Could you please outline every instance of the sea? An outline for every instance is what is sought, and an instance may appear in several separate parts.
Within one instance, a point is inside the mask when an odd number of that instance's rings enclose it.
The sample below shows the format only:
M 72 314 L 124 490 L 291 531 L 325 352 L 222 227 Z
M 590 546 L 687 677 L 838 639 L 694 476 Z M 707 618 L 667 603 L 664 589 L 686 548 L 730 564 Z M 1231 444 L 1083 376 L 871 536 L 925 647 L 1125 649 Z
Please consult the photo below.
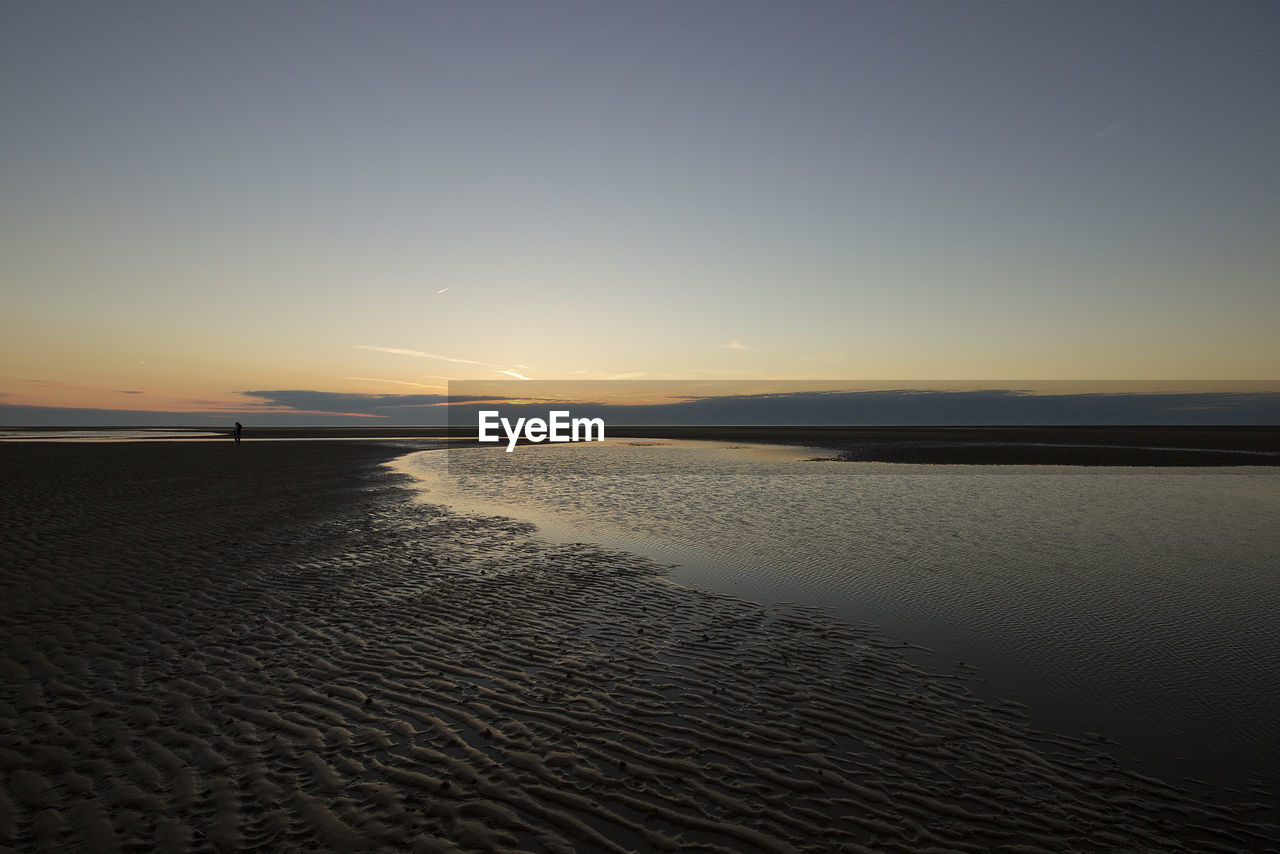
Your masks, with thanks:
M 1280 469 L 1269 467 L 1193 468 L 1119 468 L 1044 466 L 913 465 L 835 461 L 823 449 L 696 441 L 611 438 L 604 443 L 417 451 L 393 465 L 411 477 L 423 500 L 462 513 L 510 517 L 537 525 L 537 536 L 556 542 L 588 542 L 654 557 L 671 582 L 769 603 L 797 603 L 826 610 L 834 619 L 874 627 L 922 669 L 960 679 L 978 696 L 1021 704 L 1033 729 L 1095 741 L 1131 769 L 1182 785 L 1236 788 L 1280 787 Z

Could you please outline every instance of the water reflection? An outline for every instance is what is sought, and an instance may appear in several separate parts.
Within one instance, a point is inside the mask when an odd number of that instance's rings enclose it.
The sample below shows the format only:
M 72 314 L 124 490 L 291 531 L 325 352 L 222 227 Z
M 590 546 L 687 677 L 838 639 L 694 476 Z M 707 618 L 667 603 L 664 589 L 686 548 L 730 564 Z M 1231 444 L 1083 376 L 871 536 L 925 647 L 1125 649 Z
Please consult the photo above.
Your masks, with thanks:
M 1248 768 L 1275 779 L 1280 763 L 1280 738 L 1271 726 L 1270 710 L 1280 706 L 1277 558 L 1280 554 L 1280 530 L 1273 518 L 1280 501 L 1280 473 L 1269 469 L 1111 469 L 1056 467 L 918 466 L 816 462 L 817 449 L 739 446 L 701 442 L 612 441 L 602 444 L 519 448 L 511 454 L 476 448 L 415 454 L 402 461 L 431 499 L 466 512 L 497 513 L 536 522 L 543 536 L 560 541 L 589 541 L 649 554 L 672 565 L 672 580 L 764 601 L 792 601 L 823 606 L 845 620 L 876 623 L 889 633 L 935 649 L 929 668 L 980 674 L 975 690 L 1027 703 L 1035 725 L 1059 731 L 1098 731 L 1122 743 L 1117 751 L 1153 773 L 1234 781 Z

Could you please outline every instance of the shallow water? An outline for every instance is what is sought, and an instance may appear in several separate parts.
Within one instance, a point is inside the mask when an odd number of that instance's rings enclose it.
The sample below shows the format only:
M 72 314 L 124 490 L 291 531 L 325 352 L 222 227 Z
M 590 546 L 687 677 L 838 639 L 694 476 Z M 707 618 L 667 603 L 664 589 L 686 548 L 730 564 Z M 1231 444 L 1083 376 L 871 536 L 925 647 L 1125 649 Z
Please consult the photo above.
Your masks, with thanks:
M 426 500 L 466 512 L 504 515 L 534 522 L 548 540 L 596 542 L 653 556 L 673 566 L 671 580 L 768 603 L 786 601 L 823 606 L 845 621 L 875 623 L 887 634 L 932 648 L 927 666 L 972 678 L 973 691 L 1026 704 L 1033 726 L 1062 733 L 1096 732 L 1115 741 L 1114 752 L 1138 769 L 1167 778 L 1201 778 L 1230 786 L 1256 776 L 1275 783 L 1280 762 L 1280 736 L 1273 730 L 1273 709 L 1280 707 L 1280 579 L 1275 571 L 1280 557 L 1280 474 L 1272 469 L 1109 469 L 1066 467 L 917 466 L 813 461 L 816 449 L 726 445 L 706 442 L 612 440 L 608 443 L 519 448 L 510 454 L 485 448 L 411 454 L 398 467 L 417 478 Z

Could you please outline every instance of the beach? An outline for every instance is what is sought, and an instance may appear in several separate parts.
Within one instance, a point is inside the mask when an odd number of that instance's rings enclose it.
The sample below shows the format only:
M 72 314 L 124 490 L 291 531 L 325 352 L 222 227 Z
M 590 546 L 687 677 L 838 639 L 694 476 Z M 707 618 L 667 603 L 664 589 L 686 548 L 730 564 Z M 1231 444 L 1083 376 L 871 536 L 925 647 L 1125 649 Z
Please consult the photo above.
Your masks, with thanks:
M 608 436 L 651 439 L 762 443 L 822 447 L 830 455 L 823 460 L 951 465 L 1032 465 L 1182 467 L 1280 466 L 1280 429 L 1273 426 L 1144 426 L 1122 425 L 1018 426 L 828 426 L 638 425 L 610 424 Z M 465 423 L 449 426 L 253 427 L 249 436 L 254 440 L 382 440 L 463 446 L 475 443 L 475 424 Z M 99 437 L 127 437 L 132 440 L 154 437 L 224 441 L 234 435 L 231 428 L 112 428 L 24 427 L 0 432 L 0 441 L 92 440 Z
M 423 445 L 404 440 L 0 445 L 0 582 L 4 733 L 0 751 L 0 844 L 15 850 L 330 851 L 867 851 L 1268 850 L 1279 834 L 1265 792 L 1248 786 L 1194 793 L 1135 772 L 1108 756 L 1105 734 L 1085 740 L 1032 732 L 1015 704 L 979 700 L 956 678 L 926 672 L 903 657 L 904 643 L 799 606 L 767 606 L 671 584 L 653 560 L 593 545 L 541 541 L 532 526 L 500 517 L 457 514 L 417 500 L 382 463 Z

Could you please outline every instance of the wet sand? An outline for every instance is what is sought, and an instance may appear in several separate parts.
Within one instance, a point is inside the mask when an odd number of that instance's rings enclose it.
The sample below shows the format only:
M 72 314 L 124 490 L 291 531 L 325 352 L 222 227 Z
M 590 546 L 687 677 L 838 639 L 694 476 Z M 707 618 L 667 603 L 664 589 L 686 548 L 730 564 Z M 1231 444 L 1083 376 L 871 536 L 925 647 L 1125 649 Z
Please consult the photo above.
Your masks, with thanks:
M 379 462 L 405 451 L 387 444 L 308 442 L 0 446 L 0 627 L 5 694 L 0 695 L 0 844 L 16 850 L 757 851 L 868 851 L 1265 850 L 1280 829 L 1263 824 L 1269 793 L 1249 788 L 1195 795 L 1128 771 L 1106 756 L 1105 745 L 1028 732 L 1016 706 L 979 702 L 955 679 L 927 674 L 906 662 L 895 642 L 800 608 L 770 607 L 677 587 L 646 559 L 589 546 L 545 544 L 515 521 L 457 515 L 418 503 Z

